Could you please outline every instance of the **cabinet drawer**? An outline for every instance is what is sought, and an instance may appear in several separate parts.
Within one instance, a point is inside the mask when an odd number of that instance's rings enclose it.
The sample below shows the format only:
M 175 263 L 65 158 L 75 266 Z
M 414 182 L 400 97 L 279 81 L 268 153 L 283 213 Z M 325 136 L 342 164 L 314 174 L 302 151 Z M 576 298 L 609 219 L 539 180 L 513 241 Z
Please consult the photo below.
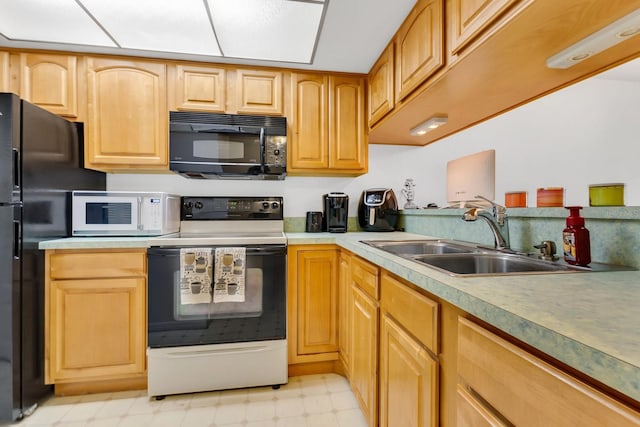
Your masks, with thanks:
M 383 270 L 381 277 L 381 307 L 394 318 L 409 332 L 413 335 L 424 345 L 435 354 L 439 354 L 438 337 L 438 303 L 415 291 L 406 284 L 391 275 Z
M 51 279 L 103 278 L 118 277 L 146 276 L 146 250 L 138 251 L 116 252 L 53 252 L 49 257 L 49 273 Z
M 541 426 L 608 426 L 627 427 L 640 425 L 640 414 L 601 393 L 479 326 L 463 318 L 459 318 L 458 329 L 458 371 L 460 380 L 466 382 L 468 387 L 478 394 L 510 422 L 516 425 Z
M 376 266 L 358 257 L 353 257 L 352 262 L 351 273 L 352 281 L 358 285 L 363 290 L 376 300 L 379 300 L 379 286 L 378 282 L 379 270 Z

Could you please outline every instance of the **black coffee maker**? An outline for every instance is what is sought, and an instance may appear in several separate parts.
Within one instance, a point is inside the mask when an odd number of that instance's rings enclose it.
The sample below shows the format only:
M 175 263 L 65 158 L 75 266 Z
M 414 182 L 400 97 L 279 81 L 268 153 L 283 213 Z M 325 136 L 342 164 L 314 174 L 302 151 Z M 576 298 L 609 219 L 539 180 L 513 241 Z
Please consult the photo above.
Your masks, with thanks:
M 347 194 L 343 193 L 333 193 L 323 194 L 323 231 L 331 232 L 342 233 L 347 231 L 348 213 L 349 198 Z

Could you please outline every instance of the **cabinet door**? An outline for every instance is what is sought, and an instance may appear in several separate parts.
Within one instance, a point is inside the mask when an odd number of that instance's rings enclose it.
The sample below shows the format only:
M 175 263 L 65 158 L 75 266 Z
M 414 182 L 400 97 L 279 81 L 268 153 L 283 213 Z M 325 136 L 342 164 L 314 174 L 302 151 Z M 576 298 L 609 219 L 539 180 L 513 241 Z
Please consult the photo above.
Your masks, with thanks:
M 237 113 L 254 114 L 283 115 L 284 110 L 283 103 L 283 73 L 276 71 L 264 71 L 240 69 L 236 71 L 237 79 L 235 91 L 236 95 Z
M 338 283 L 339 303 L 339 310 L 338 337 L 340 358 L 344 366 L 347 376 L 349 376 L 350 342 L 351 340 L 350 329 L 352 298 L 351 291 L 350 264 L 351 255 L 341 250 L 339 257 L 339 279 Z
M 175 75 L 171 82 L 172 88 L 171 93 L 175 98 L 171 108 L 175 110 L 200 111 L 219 113 L 224 113 L 226 106 L 226 69 L 217 67 L 208 67 L 184 65 L 175 65 Z
M 449 26 L 449 31 L 451 43 L 450 50 L 452 54 L 456 54 L 461 50 L 477 36 L 483 31 L 487 29 L 494 20 L 519 0 L 451 0 L 448 18 Z
M 168 114 L 166 96 L 166 66 L 160 63 L 142 62 L 96 58 L 88 58 L 88 114 L 86 126 L 86 162 L 89 167 L 102 170 L 135 169 L 168 169 Z
M 20 58 L 20 97 L 53 113 L 73 119 L 78 117 L 78 91 L 77 58 L 71 55 L 39 54 L 35 53 L 21 53 Z
M 297 169 L 325 169 L 329 168 L 327 121 L 328 108 L 327 103 L 327 90 L 328 80 L 327 76 L 319 74 L 309 74 L 293 73 L 292 78 L 292 98 L 293 109 L 291 142 L 288 151 L 290 155 L 287 167 L 293 172 Z
M 378 303 L 353 284 L 352 289 L 352 296 L 353 300 L 351 318 L 351 330 L 352 346 L 350 350 L 350 380 L 354 394 L 370 426 L 377 426 L 377 419 L 378 355 Z
M 0 51 L 0 92 L 11 92 L 9 87 L 10 83 L 10 57 L 8 52 L 4 52 Z
M 444 61 L 443 45 L 444 41 L 443 32 L 443 0 L 419 0 L 398 31 L 396 37 L 396 61 L 395 65 L 396 85 L 396 101 L 401 101 L 417 87 L 443 65 Z
M 331 169 L 360 171 L 365 172 L 367 155 L 367 142 L 365 137 L 364 116 L 364 78 L 360 77 L 338 76 L 329 76 L 329 165 Z
M 394 43 L 392 42 L 383 52 L 368 74 L 368 124 L 370 128 L 395 107 L 394 89 Z
M 94 378 L 106 379 L 144 373 L 146 366 L 146 302 L 145 281 L 143 277 L 131 278 L 67 280 L 51 281 L 49 308 L 50 312 L 49 335 L 49 371 L 47 377 L 48 382 L 85 381 Z
M 297 350 L 298 354 L 310 354 L 332 352 L 338 352 L 338 346 L 337 330 L 338 318 L 338 250 L 311 250 L 309 251 L 299 251 L 297 256 L 298 276 L 298 286 L 297 317 L 298 323 Z
M 507 427 L 507 424 L 502 421 L 499 417 L 475 398 L 467 389 L 458 384 L 457 391 L 456 407 L 457 423 L 457 427 Z
M 605 426 L 628 427 L 640 425 L 640 414 L 608 397 L 489 331 L 461 317 L 458 326 L 458 356 L 457 367 L 460 381 L 470 388 L 504 418 L 514 425 L 533 426 L 585 426 L 594 427 Z
M 438 368 L 437 363 L 420 343 L 406 332 L 386 314 L 381 320 L 380 348 L 380 427 L 386 427 L 397 426 L 434 427 L 438 426 Z

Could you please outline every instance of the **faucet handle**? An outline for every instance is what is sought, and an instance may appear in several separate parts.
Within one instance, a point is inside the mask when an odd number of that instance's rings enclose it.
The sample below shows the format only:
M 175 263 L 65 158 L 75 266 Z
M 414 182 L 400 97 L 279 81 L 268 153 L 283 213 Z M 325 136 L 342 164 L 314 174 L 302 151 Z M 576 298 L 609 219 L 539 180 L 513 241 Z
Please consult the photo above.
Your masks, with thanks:
M 541 253 L 537 256 L 544 260 L 554 261 L 558 259 L 556 255 L 556 246 L 554 241 L 550 241 L 546 240 L 548 241 L 544 241 L 537 245 L 534 245 L 534 248 L 540 249 Z

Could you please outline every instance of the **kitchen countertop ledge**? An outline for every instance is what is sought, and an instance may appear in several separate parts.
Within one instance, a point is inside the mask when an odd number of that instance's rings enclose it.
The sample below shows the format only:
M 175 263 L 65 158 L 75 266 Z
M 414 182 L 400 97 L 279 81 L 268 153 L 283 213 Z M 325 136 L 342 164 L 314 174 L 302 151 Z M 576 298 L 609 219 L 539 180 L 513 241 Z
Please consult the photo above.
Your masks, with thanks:
M 527 275 L 456 277 L 418 264 L 364 244 L 360 240 L 408 240 L 437 238 L 403 232 L 383 233 L 360 232 L 338 233 L 291 233 L 287 232 L 288 245 L 317 244 L 336 244 L 372 262 L 566 364 L 639 402 L 640 396 L 640 271 Z M 39 249 L 86 249 L 148 247 L 153 238 L 71 238 L 40 242 Z

